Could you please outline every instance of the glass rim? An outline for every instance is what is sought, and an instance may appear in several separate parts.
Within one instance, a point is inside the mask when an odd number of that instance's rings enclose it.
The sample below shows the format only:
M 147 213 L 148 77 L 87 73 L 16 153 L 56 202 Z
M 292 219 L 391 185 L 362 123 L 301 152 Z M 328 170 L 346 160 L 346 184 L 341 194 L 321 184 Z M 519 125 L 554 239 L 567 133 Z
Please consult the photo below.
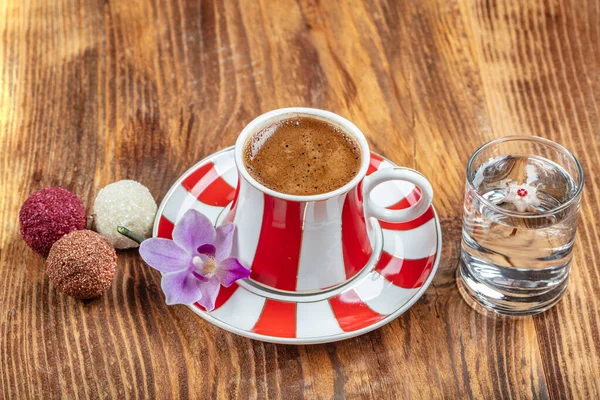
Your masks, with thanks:
M 468 161 L 466 169 L 466 179 L 468 187 L 474 192 L 479 201 L 498 212 L 511 217 L 526 218 L 539 218 L 551 216 L 571 206 L 580 196 L 582 192 L 584 184 L 584 172 L 577 158 L 573 153 L 563 146 L 551 140 L 537 136 L 531 135 L 511 135 L 494 139 L 483 144 L 473 152 Z M 541 213 L 532 214 L 527 212 L 511 211 L 503 209 L 484 198 L 474 186 L 471 178 L 472 166 L 474 159 L 478 155 L 485 149 L 493 145 L 505 142 L 514 141 L 523 141 L 521 140 L 536 142 L 553 147 L 557 150 L 567 155 L 575 164 L 579 174 L 579 180 L 575 194 L 562 204 L 556 207 Z

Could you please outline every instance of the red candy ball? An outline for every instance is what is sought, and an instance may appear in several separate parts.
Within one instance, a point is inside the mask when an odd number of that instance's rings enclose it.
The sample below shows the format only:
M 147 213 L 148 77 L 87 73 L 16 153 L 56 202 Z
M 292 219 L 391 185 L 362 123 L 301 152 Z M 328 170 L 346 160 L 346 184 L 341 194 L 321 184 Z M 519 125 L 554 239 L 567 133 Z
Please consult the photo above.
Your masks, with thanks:
M 37 252 L 46 256 L 54 243 L 64 235 L 73 231 L 85 229 L 86 223 L 85 207 L 79 198 L 68 190 L 58 187 L 47 187 L 31 194 L 21 207 L 19 216 L 21 235 L 26 243 Z

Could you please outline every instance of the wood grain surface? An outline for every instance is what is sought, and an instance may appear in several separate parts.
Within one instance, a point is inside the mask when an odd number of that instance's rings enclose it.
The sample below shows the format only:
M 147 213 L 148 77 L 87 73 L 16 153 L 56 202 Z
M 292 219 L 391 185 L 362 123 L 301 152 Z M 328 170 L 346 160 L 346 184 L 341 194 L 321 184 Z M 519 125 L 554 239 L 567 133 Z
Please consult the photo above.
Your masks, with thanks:
M 188 398 L 287 399 L 515 398 L 600 399 L 600 257 L 598 217 L 600 208 L 600 58 L 600 0 L 399 0 L 340 1 L 310 0 L 237 1 L 195 0 L 4 0 L 0 2 L 0 310 L 0 398 Z M 96 301 L 80 302 L 56 292 L 45 274 L 44 259 L 28 248 L 19 235 L 18 210 L 29 194 L 49 184 L 72 189 L 90 207 L 100 187 L 125 177 L 143 182 L 159 202 L 175 179 L 198 160 L 233 143 L 243 126 L 260 113 L 286 106 L 307 106 L 331 110 L 355 122 L 367 136 L 373 149 L 397 163 L 418 169 L 432 181 L 444 236 L 443 258 L 431 287 L 411 309 L 390 324 L 370 334 L 334 344 L 296 347 L 261 343 L 230 334 L 208 324 L 182 306 L 166 307 L 161 291 L 159 273 L 144 266 L 135 250 L 119 253 L 119 273 L 107 295 Z M 575 152 L 585 169 L 586 181 L 570 288 L 555 308 L 539 316 L 516 319 L 494 317 L 474 311 L 461 298 L 454 282 L 459 253 L 465 165 L 474 149 L 489 139 L 515 133 L 534 134 L 555 140 Z

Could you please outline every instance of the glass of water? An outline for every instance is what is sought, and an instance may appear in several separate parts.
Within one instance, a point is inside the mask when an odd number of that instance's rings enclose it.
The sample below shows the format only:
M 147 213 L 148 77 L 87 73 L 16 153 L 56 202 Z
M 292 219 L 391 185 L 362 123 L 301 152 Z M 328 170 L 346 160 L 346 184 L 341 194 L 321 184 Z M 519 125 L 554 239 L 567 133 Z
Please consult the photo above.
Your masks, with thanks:
M 563 147 L 549 140 L 532 136 L 512 136 L 494 140 L 480 147 L 468 161 L 464 209 L 461 259 L 457 274 L 457 283 L 462 296 L 470 303 L 477 302 L 498 313 L 510 315 L 529 315 L 543 312 L 558 302 L 568 286 L 580 201 L 584 180 L 581 166 L 573 154 Z

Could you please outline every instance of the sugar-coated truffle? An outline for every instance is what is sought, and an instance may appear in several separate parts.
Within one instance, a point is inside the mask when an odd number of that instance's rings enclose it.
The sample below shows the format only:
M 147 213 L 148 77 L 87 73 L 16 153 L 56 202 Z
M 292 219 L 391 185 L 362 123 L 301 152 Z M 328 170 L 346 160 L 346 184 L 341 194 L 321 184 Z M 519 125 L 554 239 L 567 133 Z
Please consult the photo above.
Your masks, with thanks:
M 91 299 L 101 296 L 110 286 L 116 274 L 117 260 L 116 251 L 106 238 L 95 232 L 88 230 L 78 230 L 65 235 L 52 246 L 46 263 L 48 277 L 58 291 L 78 299 Z
M 149 190 L 137 181 L 129 180 L 122 180 L 106 186 L 99 192 L 94 202 L 93 208 L 95 227 L 98 232 L 104 236 L 118 249 L 137 247 L 139 244 L 117 232 L 117 226 L 122 226 L 126 227 L 135 233 L 146 238 L 150 237 L 157 208 L 156 203 Z
M 47 255 L 54 243 L 64 235 L 73 231 L 86 228 L 86 217 L 85 208 L 81 200 L 68 190 L 58 187 L 47 187 L 30 195 L 20 209 L 19 217 L 21 234 L 27 245 L 42 255 Z

